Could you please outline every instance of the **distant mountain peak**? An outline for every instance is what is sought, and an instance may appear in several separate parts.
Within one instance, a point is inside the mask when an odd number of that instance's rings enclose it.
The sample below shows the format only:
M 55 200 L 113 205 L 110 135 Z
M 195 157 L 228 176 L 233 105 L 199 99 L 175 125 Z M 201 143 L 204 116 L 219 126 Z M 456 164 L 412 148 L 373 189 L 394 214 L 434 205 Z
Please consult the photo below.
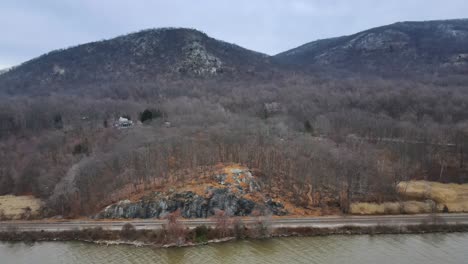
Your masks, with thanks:
M 347 69 L 353 71 L 396 73 L 418 71 L 428 72 L 448 70 L 452 71 L 465 70 L 468 65 L 466 58 L 468 54 L 468 19 L 457 19 L 455 20 L 427 21 L 423 22 L 400 22 L 389 25 L 371 29 L 351 35 L 335 38 L 315 41 L 276 55 L 275 59 L 280 62 L 292 65 L 308 66 L 313 65 L 325 65 L 341 69 Z
M 162 28 L 148 29 L 105 40 L 93 42 L 65 49 L 53 51 L 31 60 L 0 74 L 0 93 L 15 94 L 48 94 L 59 91 L 77 92 L 81 89 L 93 90 L 101 86 L 110 91 L 116 86 L 128 86 L 132 89 L 140 84 L 153 84 L 158 81 L 164 82 L 183 79 L 244 80 L 256 80 L 270 79 L 276 75 L 289 75 L 290 71 L 308 74 L 317 71 L 332 73 L 338 72 L 361 73 L 371 75 L 400 77 L 404 75 L 433 74 L 445 73 L 468 74 L 468 19 L 413 22 L 400 22 L 363 31 L 352 35 L 314 41 L 272 57 L 258 52 L 252 51 L 230 43 L 215 39 L 200 31 L 188 28 Z
M 89 43 L 51 52 L 26 62 L 0 77 L 0 92 L 7 89 L 9 93 L 17 93 L 21 91 L 41 90 L 54 88 L 61 89 L 85 85 L 118 83 L 125 82 L 137 83 L 144 82 L 152 82 L 166 78 L 211 78 L 215 76 L 225 78 L 245 75 L 260 74 L 271 71 L 272 67 L 269 56 L 243 48 L 239 46 L 215 39 L 200 31 L 194 29 L 180 28 L 160 28 L 144 30 L 110 39 Z
M 180 59 L 169 68 L 169 72 L 177 73 L 192 74 L 200 76 L 211 75 L 222 72 L 222 59 L 210 52 L 206 42 L 213 41 L 208 35 L 198 30 L 187 28 L 156 28 L 154 29 L 149 29 L 126 35 L 120 38 L 115 38 L 118 40 L 129 42 L 132 50 L 132 55 L 137 57 L 146 56 L 154 56 L 160 46 L 178 45 Z M 221 44 L 224 42 L 216 40 Z M 164 57 L 164 53 L 159 55 Z

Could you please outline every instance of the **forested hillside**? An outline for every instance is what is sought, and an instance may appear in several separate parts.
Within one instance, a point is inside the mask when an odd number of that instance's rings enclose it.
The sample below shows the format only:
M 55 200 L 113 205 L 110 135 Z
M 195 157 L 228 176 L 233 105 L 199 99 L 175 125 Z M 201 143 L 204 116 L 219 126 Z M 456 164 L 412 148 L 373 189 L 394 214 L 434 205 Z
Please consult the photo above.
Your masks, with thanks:
M 45 215 L 79 216 L 95 214 L 108 205 L 142 192 L 171 187 L 187 182 L 196 183 L 199 177 L 215 165 L 237 163 L 250 168 L 266 194 L 303 208 L 339 208 L 346 213 L 352 201 L 394 201 L 398 199 L 395 188 L 401 180 L 422 179 L 445 182 L 468 182 L 468 96 L 467 81 L 457 73 L 436 77 L 387 78 L 379 75 L 353 75 L 325 69 L 309 72 L 299 64 L 295 66 L 278 64 L 270 57 L 215 40 L 197 31 L 165 29 L 145 31 L 102 42 L 88 44 L 44 55 L 0 75 L 0 169 L 0 194 L 33 195 L 46 201 Z M 119 127 L 118 121 L 121 116 L 133 120 L 131 127 Z
M 278 62 L 288 65 L 300 65 L 307 68 L 313 66 L 349 70 L 355 73 L 380 75 L 392 77 L 431 75 L 452 75 L 457 74 L 466 75 L 468 71 L 468 48 L 466 44 L 468 40 L 468 20 L 463 18 L 458 20 L 451 20 L 416 22 L 402 22 L 371 29 L 348 36 L 314 41 L 288 51 L 279 54 L 274 57 Z

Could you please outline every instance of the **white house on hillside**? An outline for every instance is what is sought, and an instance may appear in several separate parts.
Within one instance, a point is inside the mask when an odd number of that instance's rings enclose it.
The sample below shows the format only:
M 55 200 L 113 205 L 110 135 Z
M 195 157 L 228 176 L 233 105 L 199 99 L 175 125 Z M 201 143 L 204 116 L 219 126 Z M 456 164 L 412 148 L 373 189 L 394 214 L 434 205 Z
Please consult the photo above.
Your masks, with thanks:
M 127 118 L 123 117 L 119 117 L 119 118 L 115 124 L 114 125 L 115 127 L 120 128 L 127 128 L 132 126 L 133 125 L 133 121 L 132 121 Z

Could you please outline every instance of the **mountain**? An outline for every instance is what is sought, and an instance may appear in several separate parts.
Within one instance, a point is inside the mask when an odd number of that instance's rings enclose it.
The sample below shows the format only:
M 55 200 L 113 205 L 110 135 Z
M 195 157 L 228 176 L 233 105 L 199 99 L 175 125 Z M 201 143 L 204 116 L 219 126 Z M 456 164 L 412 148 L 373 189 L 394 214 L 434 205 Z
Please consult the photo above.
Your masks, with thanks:
M 349 70 L 355 72 L 395 74 L 424 72 L 425 73 L 451 71 L 468 72 L 468 19 L 460 19 L 458 20 L 449 20 L 418 22 L 402 22 L 371 29 L 351 35 L 315 41 L 276 55 L 275 60 L 281 63 L 298 67 L 306 67 L 315 66 Z
M 270 59 L 267 55 L 245 49 L 236 45 L 214 39 L 197 30 L 180 28 L 162 28 L 146 30 L 107 40 L 90 43 L 62 50 L 54 51 L 24 63 L 14 68 L 0 77 L 0 91 L 6 91 L 11 94 L 44 92 L 99 84 L 151 82 L 162 79 L 186 77 L 194 78 L 219 77 L 236 77 L 265 72 L 271 70 Z
M 5 68 L 7 69 L 0 69 L 0 75 L 5 73 L 9 71 L 9 68 Z
M 214 39 L 196 30 L 167 28 L 148 30 L 52 52 L 13 68 L 0 76 L 0 195 L 33 195 L 44 202 L 43 217 L 74 217 L 104 215 L 108 217 L 161 217 L 179 209 L 185 217 L 203 216 L 256 215 L 269 212 L 283 214 L 283 209 L 298 216 L 350 212 L 353 202 L 370 202 L 375 203 L 401 201 L 394 184 L 403 180 L 428 180 L 449 183 L 466 183 L 468 179 L 468 78 L 431 78 L 380 78 L 381 72 L 399 73 L 407 69 L 424 72 L 463 68 L 467 38 L 463 21 L 401 23 L 371 30 L 351 36 L 319 41 L 282 55 L 271 57 Z M 29 218 L 34 208 L 39 208 L 42 201 L 32 200 L 18 216 Z M 452 201 L 447 210 L 455 212 L 468 208 Z M 442 208 L 446 205 L 431 202 L 420 204 L 421 208 Z M 369 76 L 348 70 L 364 70 Z M 386 211 L 404 212 L 398 208 Z
M 150 29 L 102 41 L 94 42 L 51 52 L 31 60 L 0 74 L 0 93 L 11 95 L 47 95 L 53 93 L 89 94 L 93 96 L 124 98 L 134 96 L 144 97 L 149 94 L 158 94 L 162 90 L 174 92 L 174 87 L 169 87 L 168 83 L 180 82 L 172 86 L 186 89 L 175 92 L 182 95 L 187 92 L 187 84 L 203 80 L 199 86 L 218 86 L 220 81 L 240 81 L 247 83 L 254 81 L 270 81 L 275 77 L 290 76 L 289 70 L 299 73 L 335 76 L 336 72 L 363 73 L 368 75 L 400 77 L 406 75 L 414 76 L 450 73 L 451 74 L 468 74 L 468 19 L 452 20 L 417 22 L 402 22 L 367 30 L 353 35 L 315 41 L 274 56 L 269 56 L 212 38 L 201 32 L 193 29 L 177 28 Z M 135 91 L 145 91 L 136 96 Z

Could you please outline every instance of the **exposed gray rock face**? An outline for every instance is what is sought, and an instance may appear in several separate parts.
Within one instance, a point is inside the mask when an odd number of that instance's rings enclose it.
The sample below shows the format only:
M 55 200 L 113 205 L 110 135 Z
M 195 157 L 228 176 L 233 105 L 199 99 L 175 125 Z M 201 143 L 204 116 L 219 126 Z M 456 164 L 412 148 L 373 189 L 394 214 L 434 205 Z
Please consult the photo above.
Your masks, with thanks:
M 133 202 L 126 200 L 120 202 L 109 206 L 96 216 L 99 218 L 163 218 L 170 213 L 180 210 L 182 217 L 187 218 L 205 218 L 215 215 L 217 210 L 221 210 L 230 216 L 250 216 L 255 209 L 264 214 L 286 215 L 287 213 L 282 204 L 269 200 L 262 204 L 255 203 L 254 201 L 240 197 L 240 195 L 233 193 L 229 188 L 219 189 L 215 188 L 210 191 L 210 195 L 206 197 L 200 196 L 192 192 L 172 193 L 168 195 L 158 192 L 154 193 L 151 197 L 145 197 L 139 201 Z
M 227 168 L 211 177 L 217 184 L 223 187 L 216 187 L 210 186 L 206 187 L 204 195 L 200 195 L 190 191 L 170 191 L 166 193 L 160 192 L 155 192 L 150 195 L 146 196 L 135 202 L 125 200 L 109 206 L 96 216 L 98 218 L 163 218 L 170 213 L 180 210 L 181 216 L 185 218 L 204 218 L 212 216 L 220 209 L 228 216 L 248 216 L 257 211 L 262 214 L 285 215 L 288 213 L 284 208 L 283 204 L 268 199 L 258 202 L 258 197 L 262 197 L 261 192 L 261 187 L 248 169 L 236 166 Z M 257 202 L 244 197 L 248 194 L 255 194 Z
M 213 75 L 218 73 L 222 71 L 222 64 L 221 60 L 212 54 L 208 52 L 204 46 L 198 41 L 195 41 L 182 48 L 185 55 L 185 60 L 181 61 L 180 65 L 176 68 L 178 72 L 189 73 L 201 76 L 208 74 Z

